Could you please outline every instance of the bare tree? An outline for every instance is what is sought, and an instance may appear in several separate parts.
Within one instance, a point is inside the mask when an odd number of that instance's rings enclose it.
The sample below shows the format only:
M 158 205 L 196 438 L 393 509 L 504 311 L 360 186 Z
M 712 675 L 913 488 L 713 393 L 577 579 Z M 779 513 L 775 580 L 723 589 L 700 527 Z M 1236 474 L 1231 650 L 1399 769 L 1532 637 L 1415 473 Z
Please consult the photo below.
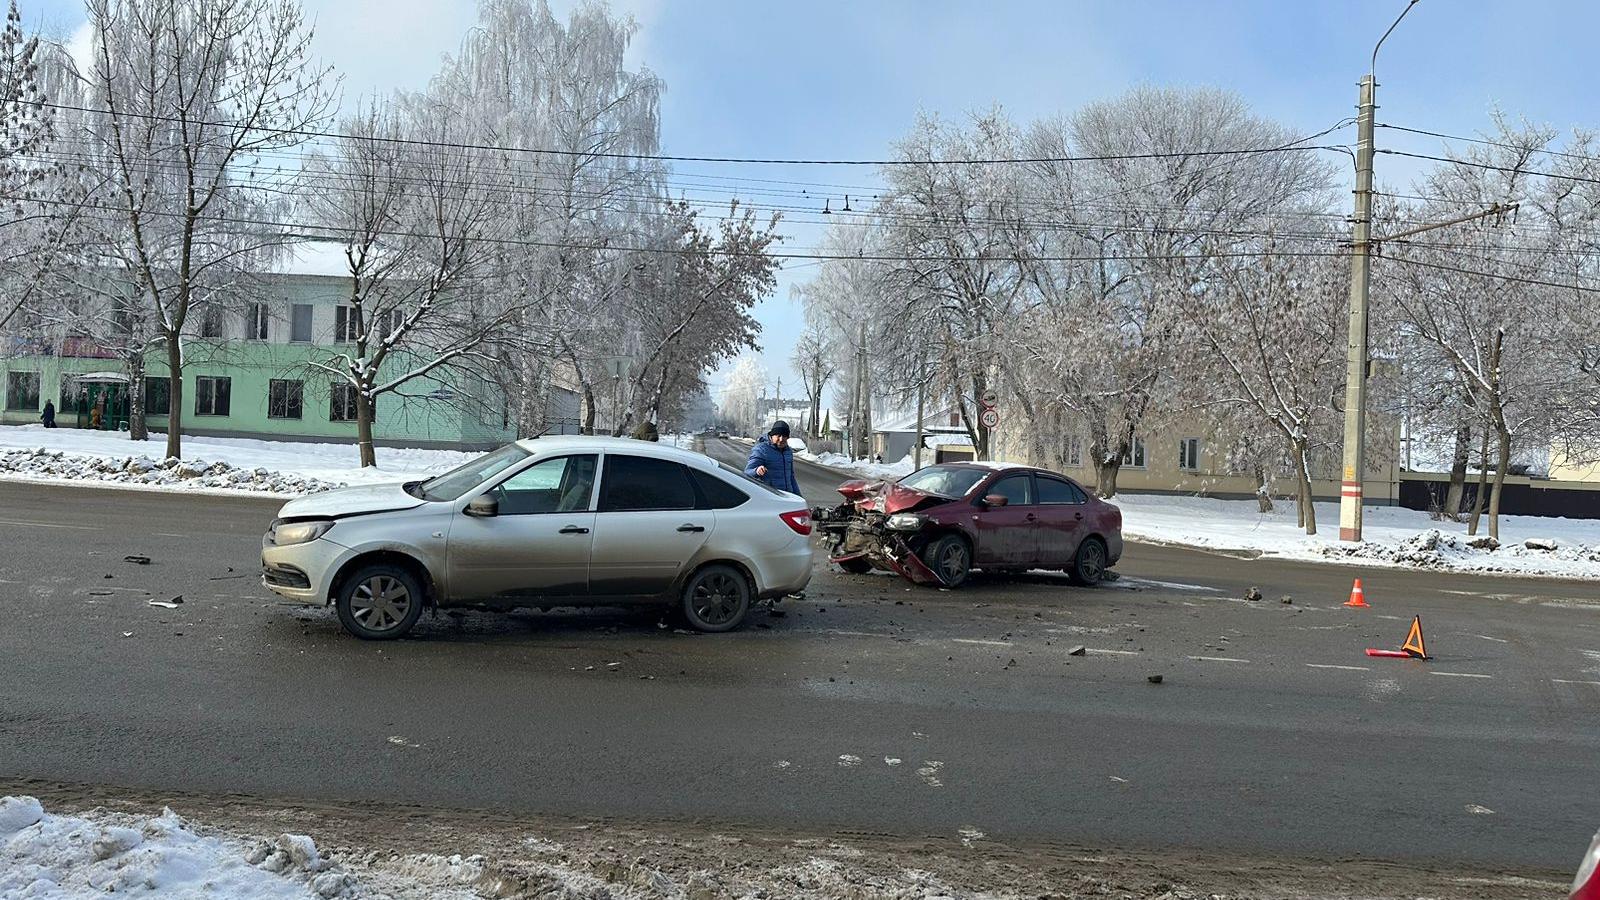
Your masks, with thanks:
M 169 384 L 168 456 L 181 456 L 185 337 L 192 311 L 212 301 L 230 273 L 282 246 L 284 231 L 264 223 L 287 184 L 283 179 L 244 179 L 234 170 L 258 163 L 263 156 L 300 145 L 326 120 L 337 82 L 307 55 L 312 31 L 294 0 L 87 0 L 87 14 L 94 33 L 94 64 L 88 76 L 97 114 L 89 123 L 90 137 L 108 168 L 106 186 L 87 202 L 114 213 L 121 227 L 111 254 L 126 261 L 126 271 L 166 352 Z M 143 424 L 142 378 L 132 379 L 132 415 Z
M 835 374 L 835 365 L 828 335 L 814 323 L 808 323 L 797 342 L 791 359 L 801 378 L 808 404 L 807 437 L 816 438 L 820 427 L 822 397 L 825 389 Z

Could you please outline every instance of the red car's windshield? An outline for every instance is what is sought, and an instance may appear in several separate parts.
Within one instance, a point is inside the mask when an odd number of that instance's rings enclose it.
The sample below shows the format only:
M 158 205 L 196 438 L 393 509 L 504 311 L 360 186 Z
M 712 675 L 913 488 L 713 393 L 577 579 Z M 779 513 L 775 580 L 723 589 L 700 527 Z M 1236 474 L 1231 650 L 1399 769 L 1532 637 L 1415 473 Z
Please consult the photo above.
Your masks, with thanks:
M 917 471 L 898 481 L 900 486 L 937 496 L 954 499 L 963 497 L 990 473 L 982 469 L 966 467 L 934 465 Z

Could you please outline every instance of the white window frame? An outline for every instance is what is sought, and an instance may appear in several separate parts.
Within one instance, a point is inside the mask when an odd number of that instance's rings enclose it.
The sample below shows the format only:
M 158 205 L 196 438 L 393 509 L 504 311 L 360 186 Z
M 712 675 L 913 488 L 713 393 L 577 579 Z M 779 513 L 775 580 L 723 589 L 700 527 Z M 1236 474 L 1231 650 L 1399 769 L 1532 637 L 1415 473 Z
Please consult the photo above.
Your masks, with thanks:
M 1128 452 L 1123 455 L 1121 468 L 1143 469 L 1147 468 L 1147 449 L 1142 438 L 1133 437 Z
M 1180 438 L 1179 444 L 1180 450 L 1179 470 L 1189 472 L 1199 472 L 1200 449 L 1200 439 L 1193 437 Z
M 246 340 L 258 342 L 263 342 L 269 340 L 269 304 L 265 302 L 254 302 L 249 305 L 246 320 Z

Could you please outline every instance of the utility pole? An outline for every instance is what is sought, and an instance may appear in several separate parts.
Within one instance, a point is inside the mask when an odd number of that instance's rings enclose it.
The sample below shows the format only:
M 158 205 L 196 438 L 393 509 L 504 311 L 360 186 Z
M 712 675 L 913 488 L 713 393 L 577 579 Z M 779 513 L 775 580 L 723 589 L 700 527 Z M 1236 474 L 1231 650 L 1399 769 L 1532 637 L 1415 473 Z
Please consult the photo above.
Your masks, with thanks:
M 1381 45 L 1418 0 L 1411 0 L 1375 46 L 1369 72 L 1360 82 L 1357 126 L 1358 132 L 1350 305 L 1340 515 L 1340 541 L 1360 542 L 1362 534 L 1365 418 L 1368 365 L 1369 288 L 1372 245 L 1372 196 L 1375 102 L 1375 63 Z
M 1363 504 L 1364 440 L 1368 343 L 1375 96 L 1375 76 L 1370 72 L 1360 81 L 1354 224 L 1346 389 L 1340 516 L 1340 540 L 1361 541 Z
M 922 456 L 924 435 L 923 428 L 926 386 L 926 347 L 919 348 L 918 367 L 918 373 L 914 453 L 914 471 L 922 469 Z

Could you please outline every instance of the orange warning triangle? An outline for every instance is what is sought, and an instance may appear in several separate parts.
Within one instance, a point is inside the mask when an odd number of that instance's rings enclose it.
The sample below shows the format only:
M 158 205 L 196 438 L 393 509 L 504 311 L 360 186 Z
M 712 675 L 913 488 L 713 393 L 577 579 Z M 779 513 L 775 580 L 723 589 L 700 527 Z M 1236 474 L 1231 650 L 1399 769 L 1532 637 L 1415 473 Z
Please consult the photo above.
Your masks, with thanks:
M 1420 616 L 1415 616 L 1407 637 L 1401 649 L 1414 657 L 1412 658 L 1426 659 L 1430 658 L 1426 652 L 1420 621 Z

